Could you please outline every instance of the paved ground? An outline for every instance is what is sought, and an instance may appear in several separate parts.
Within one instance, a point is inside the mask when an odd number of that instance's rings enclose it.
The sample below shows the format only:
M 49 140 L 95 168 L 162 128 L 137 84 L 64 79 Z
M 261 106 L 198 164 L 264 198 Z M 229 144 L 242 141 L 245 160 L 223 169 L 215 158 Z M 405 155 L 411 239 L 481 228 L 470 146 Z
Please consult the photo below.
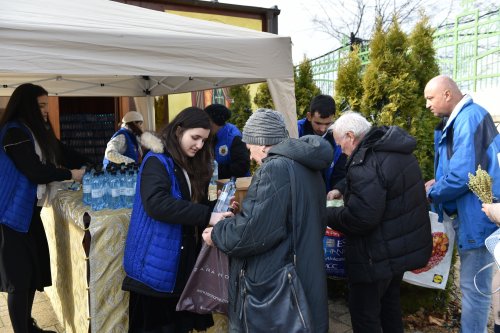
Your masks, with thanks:
M 41 293 L 37 292 L 36 294 L 32 313 L 38 324 L 43 329 L 55 331 L 59 333 L 65 333 L 64 329 L 58 321 L 50 303 L 45 293 Z M 341 333 L 351 333 L 352 331 L 350 324 L 350 316 L 344 301 L 340 300 L 331 300 L 329 305 L 330 317 L 330 332 Z M 0 293 L 0 332 L 5 333 L 13 333 L 13 331 L 7 309 L 7 293 Z
M 44 292 L 43 293 L 36 292 L 32 314 L 40 327 L 47 330 L 51 330 L 60 333 L 65 333 L 64 329 L 58 321 L 50 303 Z M 8 313 L 7 306 L 7 293 L 0 293 L 0 332 L 5 333 L 13 333 L 12 327 Z
M 55 331 L 59 333 L 65 333 L 64 329 L 58 321 L 50 303 L 45 293 L 36 292 L 32 314 L 37 321 L 39 326 L 43 328 L 43 329 Z M 330 333 L 352 333 L 352 330 L 350 322 L 350 316 L 344 299 L 333 299 L 329 300 Z M 0 332 L 5 333 L 13 333 L 13 331 L 8 314 L 7 307 L 7 297 L 6 293 L 0 293 Z M 406 332 L 409 333 L 421 333 L 419 332 Z M 488 331 L 492 332 L 491 327 Z M 80 332 L 84 333 L 88 332 Z
M 351 321 L 349 312 L 346 304 L 344 300 L 340 299 L 335 299 L 333 300 L 329 300 L 329 316 L 330 320 L 329 327 L 329 333 L 352 333 Z

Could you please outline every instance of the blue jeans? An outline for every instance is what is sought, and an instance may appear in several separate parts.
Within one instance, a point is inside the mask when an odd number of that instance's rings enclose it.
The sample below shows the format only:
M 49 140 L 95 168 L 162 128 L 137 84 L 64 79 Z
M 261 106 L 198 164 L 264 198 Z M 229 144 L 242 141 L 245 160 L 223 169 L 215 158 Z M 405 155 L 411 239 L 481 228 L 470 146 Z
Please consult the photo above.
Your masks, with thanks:
M 460 285 L 462 296 L 461 333 L 487 333 L 487 326 L 490 309 L 491 297 L 483 295 L 477 291 L 474 285 L 474 276 L 480 269 L 489 263 L 491 263 L 493 259 L 491 255 L 487 250 L 485 246 L 476 249 L 466 250 L 458 250 L 460 258 Z M 492 269 L 490 267 L 479 274 L 476 278 L 476 283 L 479 289 L 484 293 L 490 293 L 492 282 Z

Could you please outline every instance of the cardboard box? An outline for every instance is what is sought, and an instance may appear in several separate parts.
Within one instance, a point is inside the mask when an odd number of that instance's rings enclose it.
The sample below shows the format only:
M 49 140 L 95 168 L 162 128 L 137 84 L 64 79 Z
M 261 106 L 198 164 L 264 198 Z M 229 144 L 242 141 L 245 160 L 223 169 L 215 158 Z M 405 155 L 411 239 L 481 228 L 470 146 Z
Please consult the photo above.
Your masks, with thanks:
M 241 177 L 236 179 L 236 189 L 235 200 L 239 203 L 241 208 L 241 206 L 242 202 L 246 195 L 249 186 L 251 182 L 252 177 Z M 229 181 L 229 179 L 219 179 L 221 180 L 217 180 L 217 187 L 219 191 L 222 188 L 225 183 Z

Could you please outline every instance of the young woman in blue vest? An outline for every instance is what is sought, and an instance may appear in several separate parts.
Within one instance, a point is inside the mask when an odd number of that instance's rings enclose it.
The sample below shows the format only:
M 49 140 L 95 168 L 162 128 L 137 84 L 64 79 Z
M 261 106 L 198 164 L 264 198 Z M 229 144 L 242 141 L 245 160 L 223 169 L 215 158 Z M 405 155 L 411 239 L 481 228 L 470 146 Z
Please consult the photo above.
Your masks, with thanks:
M 205 112 L 210 116 L 212 124 L 212 131 L 215 137 L 213 142 L 214 148 L 214 155 L 218 165 L 218 179 L 228 179 L 231 177 L 243 177 L 250 176 L 250 155 L 246 146 L 242 141 L 242 135 L 239 129 L 235 125 L 226 122 L 231 116 L 231 112 L 226 106 L 219 104 L 213 104 L 205 107 Z
M 44 287 L 51 285 L 50 259 L 47 240 L 40 215 L 41 207 L 47 199 L 47 190 L 45 184 L 52 182 L 72 179 L 77 181 L 81 180 L 84 170 L 79 168 L 82 164 L 76 160 L 64 160 L 64 148 L 56 138 L 48 120 L 48 92 L 40 86 L 24 83 L 15 89 L 0 120 L 0 185 L 0 258 L 0 291 L 8 293 L 8 309 L 13 328 L 15 333 L 50 332 L 41 330 L 32 318 L 31 313 L 35 290 L 43 291 Z
M 102 164 L 105 166 L 111 162 L 118 164 L 123 163 L 136 163 L 140 162 L 142 152 L 140 142 L 140 138 L 143 132 L 142 127 L 143 121 L 143 117 L 139 112 L 133 111 L 128 111 L 122 119 L 122 123 L 121 127 L 112 137 L 108 143 L 105 152 L 105 156 Z
M 212 172 L 209 138 L 210 134 L 210 119 L 204 111 L 193 106 L 181 111 L 161 132 L 161 144 L 144 139 L 142 144 L 150 150 L 143 161 L 138 174 L 137 189 L 124 254 L 124 267 L 126 274 L 122 289 L 130 291 L 129 312 L 129 332 L 185 333 L 194 330 L 202 331 L 212 326 L 213 322 L 211 315 L 202 315 L 184 311 L 176 312 L 176 305 L 192 270 L 201 247 L 201 233 L 210 221 L 219 220 L 232 213 L 213 213 L 207 199 L 207 191 Z

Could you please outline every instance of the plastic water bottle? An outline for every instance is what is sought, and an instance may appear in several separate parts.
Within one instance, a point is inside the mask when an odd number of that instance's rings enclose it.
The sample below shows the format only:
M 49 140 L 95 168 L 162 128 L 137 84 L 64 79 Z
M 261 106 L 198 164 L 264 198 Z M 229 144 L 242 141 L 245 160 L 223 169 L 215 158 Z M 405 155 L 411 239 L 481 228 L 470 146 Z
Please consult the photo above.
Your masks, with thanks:
M 230 201 L 231 197 L 233 197 L 236 191 L 236 177 L 231 177 L 229 181 L 223 186 L 222 191 L 216 203 L 214 210 L 214 212 L 226 212 L 229 210 L 230 206 Z
M 92 180 L 91 202 L 91 206 L 92 210 L 97 211 L 101 210 L 103 209 L 105 204 L 104 201 L 104 189 L 103 182 L 104 178 L 102 170 L 101 172 L 96 172 Z
M 91 191 L 92 187 L 91 182 L 93 177 L 94 171 L 93 167 L 92 169 L 87 169 L 82 179 L 83 195 L 83 204 L 86 205 L 91 205 Z
M 214 169 L 212 177 L 213 179 L 218 180 L 218 163 L 214 158 L 213 163 L 213 169 Z
M 110 174 L 110 173 L 112 169 L 112 165 L 110 164 L 109 163 L 103 171 L 103 178 L 102 180 L 103 190 L 104 208 L 110 208 L 109 205 L 110 205 L 111 193 L 109 185 L 111 175 Z
M 132 208 L 133 206 L 134 199 L 135 193 L 135 189 L 134 174 L 133 170 L 128 172 L 128 177 L 125 178 L 125 207 L 128 208 Z
M 208 191 L 208 199 L 209 201 L 213 201 L 217 199 L 217 183 L 216 183 L 218 179 L 218 164 L 216 160 L 214 158 L 213 163 L 213 172 L 212 176 L 210 180 Z
M 117 209 L 121 208 L 121 204 L 120 191 L 121 190 L 120 181 L 117 175 L 116 171 L 112 171 L 110 175 L 109 182 L 108 186 L 109 184 L 110 196 L 108 206 L 111 209 Z
M 135 167 L 133 169 L 133 176 L 134 192 L 134 196 L 135 196 L 137 184 L 138 173 L 138 169 L 139 168 Z
M 117 175 L 119 179 L 120 187 L 120 207 L 122 208 L 126 207 L 126 172 L 124 168 L 122 168 L 119 175 Z

